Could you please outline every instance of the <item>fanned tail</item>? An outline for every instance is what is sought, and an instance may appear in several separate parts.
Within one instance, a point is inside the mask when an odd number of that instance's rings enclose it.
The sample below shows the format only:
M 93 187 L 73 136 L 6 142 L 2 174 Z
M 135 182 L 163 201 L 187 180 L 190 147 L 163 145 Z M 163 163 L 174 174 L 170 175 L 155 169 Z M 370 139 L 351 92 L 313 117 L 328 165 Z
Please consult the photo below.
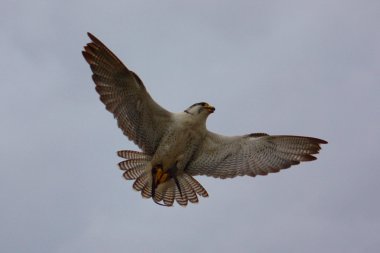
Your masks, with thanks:
M 132 187 L 137 191 L 141 191 L 141 195 L 145 198 L 151 198 L 153 193 L 153 201 L 159 205 L 170 206 L 174 205 L 174 199 L 180 206 L 187 206 L 188 202 L 195 203 L 199 202 L 197 195 L 204 197 L 208 197 L 208 193 L 198 181 L 191 176 L 185 173 L 174 176 L 165 182 L 160 184 L 153 191 L 153 179 L 150 166 L 151 157 L 143 153 L 137 151 L 123 150 L 117 152 L 117 155 L 122 158 L 127 159 L 118 164 L 120 169 L 124 171 L 123 177 L 128 180 L 135 180 Z
M 204 197 L 208 197 L 208 193 L 198 181 L 188 174 L 184 173 L 176 177 L 176 180 L 172 178 L 166 182 L 158 186 L 155 192 L 153 199 L 157 204 L 161 204 L 161 200 L 165 206 L 172 206 L 175 200 L 178 204 L 184 207 L 187 206 L 188 202 L 193 203 L 199 203 L 198 195 Z M 150 194 L 149 197 L 153 197 Z
M 125 150 L 124 150 L 116 152 L 118 156 L 126 159 L 127 160 L 121 162 L 118 164 L 120 169 L 126 171 L 123 173 L 123 177 L 128 180 L 133 180 L 142 177 L 147 174 L 146 171 L 146 167 L 150 161 L 151 157 L 143 153 L 135 151 Z M 141 178 L 140 181 L 142 180 Z

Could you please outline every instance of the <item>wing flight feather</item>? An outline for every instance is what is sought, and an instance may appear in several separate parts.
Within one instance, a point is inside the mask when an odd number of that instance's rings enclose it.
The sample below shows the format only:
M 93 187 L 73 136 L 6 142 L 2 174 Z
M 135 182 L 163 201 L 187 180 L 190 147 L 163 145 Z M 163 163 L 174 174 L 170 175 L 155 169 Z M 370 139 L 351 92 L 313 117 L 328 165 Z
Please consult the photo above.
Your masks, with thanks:
M 203 175 L 212 176 L 218 178 L 232 178 L 237 176 L 250 175 L 248 176 L 264 175 L 277 172 L 304 161 L 309 161 L 317 159 L 314 155 L 318 153 L 321 148 L 319 144 L 326 144 L 326 141 L 319 139 L 310 137 L 281 135 L 277 136 L 272 136 L 265 134 L 253 134 L 241 136 L 230 137 L 219 135 L 209 131 L 202 145 L 186 168 L 186 172 L 190 175 Z
M 163 108 L 154 101 L 149 94 L 140 78 L 132 71 L 127 68 L 101 41 L 91 34 L 87 34 L 92 41 L 85 46 L 82 54 L 90 66 L 93 73 L 92 78 L 96 85 L 96 90 L 100 96 L 100 100 L 105 104 L 107 110 L 111 112 L 117 120 L 119 128 L 121 128 L 124 134 L 144 151 L 147 155 L 153 155 L 158 145 L 161 138 L 170 122 L 171 117 L 171 113 Z

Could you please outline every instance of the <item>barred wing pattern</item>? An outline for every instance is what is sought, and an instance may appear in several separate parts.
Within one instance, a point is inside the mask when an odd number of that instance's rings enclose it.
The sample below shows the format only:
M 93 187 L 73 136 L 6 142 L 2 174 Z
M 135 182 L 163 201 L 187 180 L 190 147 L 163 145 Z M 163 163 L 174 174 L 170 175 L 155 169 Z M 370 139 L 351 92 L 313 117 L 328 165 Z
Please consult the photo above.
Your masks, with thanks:
M 272 136 L 260 133 L 242 136 L 230 137 L 219 135 L 209 131 L 202 145 L 193 159 L 188 166 L 186 172 L 190 175 L 203 175 L 212 176 L 218 178 L 232 178 L 237 176 L 250 175 L 248 176 L 264 175 L 277 172 L 304 161 L 309 161 L 317 159 L 313 155 L 318 153 L 321 148 L 319 144 L 326 144 L 327 142 L 317 138 L 297 136 Z
M 155 102 L 148 93 L 143 83 L 137 75 L 126 67 L 103 43 L 90 33 L 88 35 L 92 41 L 84 47 L 83 56 L 89 64 L 93 73 L 92 78 L 96 85 L 96 91 L 100 94 L 100 99 L 105 105 L 107 110 L 111 112 L 117 120 L 119 128 L 121 128 L 124 134 L 144 151 L 147 155 L 153 155 L 164 132 L 170 123 L 171 113 L 167 111 Z

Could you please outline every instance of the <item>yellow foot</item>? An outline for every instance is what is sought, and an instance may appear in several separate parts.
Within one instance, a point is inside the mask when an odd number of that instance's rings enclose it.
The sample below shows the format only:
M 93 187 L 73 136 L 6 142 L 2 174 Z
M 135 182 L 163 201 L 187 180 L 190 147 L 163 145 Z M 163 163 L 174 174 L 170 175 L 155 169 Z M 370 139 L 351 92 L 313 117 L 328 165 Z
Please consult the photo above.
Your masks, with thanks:
M 154 168 L 153 167 L 152 173 L 154 184 L 156 188 L 159 184 L 165 183 L 164 182 L 168 181 L 169 178 L 169 174 L 166 172 L 164 172 L 163 168 L 159 165 Z

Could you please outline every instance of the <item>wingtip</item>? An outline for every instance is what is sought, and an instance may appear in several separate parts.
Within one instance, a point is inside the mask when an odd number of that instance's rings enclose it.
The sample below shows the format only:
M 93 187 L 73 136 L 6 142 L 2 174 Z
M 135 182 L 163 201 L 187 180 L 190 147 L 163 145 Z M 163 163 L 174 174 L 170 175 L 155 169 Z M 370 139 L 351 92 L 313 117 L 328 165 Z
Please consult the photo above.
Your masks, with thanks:
M 103 45 L 103 43 L 95 36 L 91 33 L 89 32 L 87 32 L 88 37 L 93 41 L 91 42 L 95 42 L 94 43 L 99 45 Z
M 317 157 L 316 157 L 312 155 L 304 155 L 302 160 L 300 161 L 312 161 L 317 160 Z
M 92 33 L 88 32 L 87 33 L 88 36 L 91 40 L 94 36 L 95 37 Z
M 92 54 L 90 54 L 86 51 L 86 47 L 85 46 L 85 50 L 82 51 L 82 54 L 87 63 L 90 64 L 90 67 L 92 63 L 93 65 L 93 59 L 91 55 Z
M 328 142 L 322 139 L 311 137 L 307 137 L 310 139 L 314 141 L 319 144 L 328 144 Z

